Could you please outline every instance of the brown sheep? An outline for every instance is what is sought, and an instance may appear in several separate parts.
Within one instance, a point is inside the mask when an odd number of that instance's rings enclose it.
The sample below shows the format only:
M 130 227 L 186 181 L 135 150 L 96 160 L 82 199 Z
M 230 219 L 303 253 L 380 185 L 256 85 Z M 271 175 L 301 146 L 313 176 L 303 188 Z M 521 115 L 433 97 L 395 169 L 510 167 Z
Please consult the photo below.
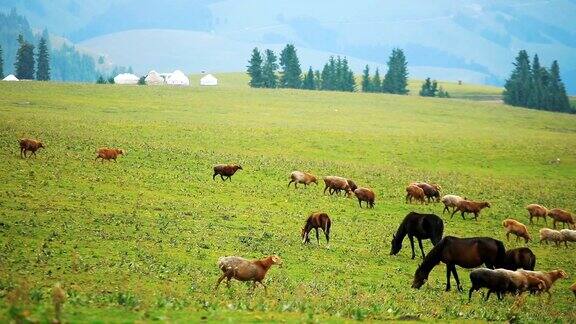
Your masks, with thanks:
M 576 296 L 576 281 L 570 288 L 570 289 L 574 294 L 575 298 Z
M 464 214 L 467 213 L 473 213 L 474 215 L 474 219 L 477 220 L 478 215 L 482 209 L 486 208 L 490 208 L 490 203 L 488 202 L 477 202 L 466 200 L 461 200 L 463 201 L 459 201 L 456 207 L 451 215 L 451 219 L 455 213 L 459 211 L 461 212 L 461 215 L 463 219 L 465 219 Z
M 556 228 L 556 223 L 558 222 L 562 223 L 563 229 L 567 223 L 568 227 L 576 229 L 576 228 L 573 217 L 570 213 L 564 210 L 558 208 L 554 208 L 556 209 L 553 209 L 548 212 L 548 216 L 553 219 L 553 228 Z
M 531 204 L 525 207 L 528 210 L 530 218 L 530 224 L 534 223 L 533 222 L 533 218 L 536 217 L 536 219 L 541 218 L 545 219 L 544 220 L 546 225 L 547 225 L 547 219 L 546 217 L 548 213 L 548 209 L 543 206 L 536 204 Z
M 24 138 L 19 140 L 20 152 L 21 157 L 25 158 L 27 157 L 26 152 L 28 151 L 33 152 L 29 155 L 31 156 L 32 155 L 36 156 L 36 151 L 44 147 L 42 142 L 37 140 L 26 138 Z
M 354 192 L 358 187 L 354 181 L 350 179 L 346 179 L 350 188 L 350 192 Z M 339 189 L 330 189 L 330 194 L 334 194 L 332 193 L 336 192 L 336 194 L 341 194 L 339 193 L 343 190 Z
M 118 162 L 116 160 L 118 156 L 124 154 L 124 151 L 121 149 L 103 147 L 105 148 L 99 148 L 97 151 L 97 155 L 95 159 L 95 162 L 99 157 L 103 163 L 105 161 L 103 160 L 111 161 L 109 160 L 114 160 L 114 162 Z
M 565 271 L 560 269 L 547 272 L 541 271 L 530 271 L 521 269 L 517 271 L 527 275 L 532 276 L 537 278 L 541 280 L 545 283 L 545 287 L 541 290 L 547 293 L 550 300 L 551 296 L 550 290 L 553 285 L 558 279 L 567 278 L 568 276 Z
M 367 188 L 360 187 L 353 191 L 358 199 L 359 204 L 362 209 L 362 205 L 361 202 L 363 201 L 367 202 L 367 204 L 370 208 L 374 208 L 375 193 L 371 189 Z
M 427 200 L 430 202 L 432 198 L 436 200 L 436 202 L 440 202 L 440 192 L 441 188 L 439 185 L 435 184 L 430 184 L 422 182 L 416 182 L 409 184 L 411 185 L 415 185 L 423 189 Z
M 221 277 L 218 280 L 215 289 L 217 289 L 219 285 L 224 278 L 227 278 L 227 286 L 230 287 L 230 280 L 233 278 L 240 281 L 253 281 L 253 290 L 256 286 L 256 283 L 260 283 L 266 291 L 267 287 L 262 282 L 267 272 L 273 264 L 281 265 L 283 260 L 278 256 L 274 255 L 258 260 L 249 260 L 236 256 L 220 257 L 217 264 L 223 273 Z
M 288 184 L 288 188 L 293 182 L 296 189 L 298 183 L 302 183 L 306 186 L 311 183 L 315 183 L 316 185 L 318 184 L 317 179 L 315 176 L 309 173 L 298 171 L 293 171 L 290 175 L 290 181 Z
M 417 201 L 421 201 L 421 204 L 427 203 L 425 197 L 424 190 L 418 186 L 416 185 L 410 184 L 406 189 L 407 194 L 406 195 L 406 203 L 410 202 L 411 203 L 413 198 Z
M 243 170 L 243 169 L 240 165 L 232 164 L 219 164 L 214 166 L 213 171 L 214 169 L 213 180 L 215 180 L 216 175 L 220 175 L 221 179 L 224 181 L 228 178 L 231 182 L 231 176 L 235 174 L 238 170 Z
M 346 192 L 349 198 L 352 194 L 352 191 L 348 182 L 347 179 L 341 177 L 335 176 L 327 176 L 323 178 L 323 179 L 325 183 L 324 193 L 325 195 L 327 188 L 328 190 L 331 195 L 335 192 L 339 192 L 342 190 Z
M 525 239 L 525 243 L 529 243 L 527 242 L 532 239 L 531 238 L 528 231 L 526 226 L 523 224 L 513 219 L 507 219 L 503 221 L 502 225 L 505 227 L 507 240 L 509 240 L 509 236 L 511 233 L 515 235 L 516 235 L 516 239 L 517 241 L 519 237 L 521 237 Z

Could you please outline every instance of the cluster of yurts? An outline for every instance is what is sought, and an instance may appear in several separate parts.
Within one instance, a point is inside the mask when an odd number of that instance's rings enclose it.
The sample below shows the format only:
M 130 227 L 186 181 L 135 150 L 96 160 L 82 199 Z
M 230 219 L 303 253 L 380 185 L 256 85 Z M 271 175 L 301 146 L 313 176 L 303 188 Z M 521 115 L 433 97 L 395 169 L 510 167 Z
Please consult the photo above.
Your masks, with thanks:
M 186 86 L 190 85 L 190 80 L 182 71 L 176 70 L 171 73 L 159 73 L 153 70 L 146 75 L 144 80 L 147 85 L 173 85 Z M 137 84 L 141 78 L 131 73 L 123 73 L 114 77 L 115 84 Z M 211 74 L 205 74 L 200 80 L 200 85 L 209 86 L 218 85 L 218 80 Z

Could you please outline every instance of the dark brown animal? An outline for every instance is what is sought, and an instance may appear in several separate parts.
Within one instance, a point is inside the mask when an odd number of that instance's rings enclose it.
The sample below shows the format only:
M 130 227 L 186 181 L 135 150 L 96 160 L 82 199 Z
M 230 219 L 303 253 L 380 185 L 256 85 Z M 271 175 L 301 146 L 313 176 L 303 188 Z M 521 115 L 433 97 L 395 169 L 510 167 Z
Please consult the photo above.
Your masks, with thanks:
M 32 155 L 36 156 L 36 151 L 44 147 L 42 142 L 37 140 L 26 138 L 24 138 L 19 140 L 20 149 L 20 153 L 21 157 L 25 158 L 27 157 L 26 152 L 30 151 L 31 152 L 30 156 Z
M 375 194 L 372 189 L 360 187 L 362 188 L 357 188 L 354 192 L 358 200 L 360 206 L 362 209 L 362 201 L 366 202 L 368 207 L 370 208 L 374 208 Z
M 319 245 L 319 233 L 318 229 L 322 229 L 324 233 L 326 238 L 327 244 L 329 244 L 331 221 L 329 217 L 326 213 L 321 213 L 317 212 L 319 213 L 314 213 L 309 216 L 306 221 L 305 225 L 302 229 L 301 234 L 302 240 L 302 244 L 310 242 L 309 234 L 312 229 L 315 229 L 317 241 Z
M 266 292 L 267 288 L 263 283 L 266 274 L 272 265 L 276 264 L 281 265 L 282 261 L 280 257 L 274 255 L 258 260 L 249 260 L 236 256 L 220 257 L 217 264 L 223 273 L 221 277 L 219 278 L 215 289 L 217 289 L 219 285 L 224 278 L 227 278 L 227 286 L 230 287 L 230 280 L 233 278 L 240 281 L 253 281 L 253 290 L 256 286 L 256 283 L 260 283 Z
M 411 183 L 411 185 L 415 185 L 423 189 L 425 196 L 429 203 L 431 200 L 435 200 L 436 202 L 440 202 L 440 192 L 441 188 L 439 185 L 435 184 L 430 184 L 422 182 L 413 182 L 415 183 Z
M 423 189 L 416 185 L 410 184 L 406 189 L 407 194 L 406 195 L 406 203 L 412 202 L 412 199 L 414 199 L 421 202 L 421 204 L 427 203 Z
M 523 247 L 521 248 L 512 249 L 506 251 L 505 258 L 502 268 L 514 271 L 518 269 L 533 270 L 535 269 L 536 261 L 536 257 L 532 251 L 529 248 Z
M 576 296 L 576 281 L 570 288 L 570 289 L 574 294 L 575 298 Z
M 215 180 L 216 175 L 220 175 L 221 178 L 224 182 L 227 178 L 230 182 L 231 181 L 231 177 L 239 170 L 243 170 L 241 166 L 240 165 L 232 164 L 219 164 L 214 166 L 213 171 L 214 169 L 213 180 Z
M 114 162 L 118 162 L 116 160 L 118 156 L 124 154 L 124 151 L 121 149 L 104 147 L 97 150 L 97 157 L 96 155 L 95 161 L 99 158 L 100 158 L 102 163 L 104 160 L 111 161 L 109 160 L 114 160 Z
M 554 230 L 556 227 L 556 223 L 562 223 L 562 227 L 564 228 L 566 223 L 569 226 L 567 227 L 576 229 L 576 228 L 572 214 L 564 210 L 557 208 L 553 209 L 552 209 L 548 212 L 548 216 L 553 219 L 553 226 Z
M 452 218 L 456 212 L 460 211 L 461 213 L 462 218 L 465 219 L 464 214 L 467 213 L 473 213 L 474 215 L 474 219 L 477 220 L 478 215 L 482 209 L 486 208 L 490 208 L 490 203 L 488 202 L 478 202 L 466 200 L 463 200 L 458 202 L 456 207 L 453 212 L 452 211 L 451 218 Z

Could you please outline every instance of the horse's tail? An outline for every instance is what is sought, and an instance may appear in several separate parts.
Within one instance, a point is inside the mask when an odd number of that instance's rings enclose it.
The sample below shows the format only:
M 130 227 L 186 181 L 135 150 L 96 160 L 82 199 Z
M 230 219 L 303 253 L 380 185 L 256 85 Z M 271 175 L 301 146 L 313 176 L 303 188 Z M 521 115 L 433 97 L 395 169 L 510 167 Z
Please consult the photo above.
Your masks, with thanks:
M 439 217 L 434 217 L 433 220 L 433 235 L 431 240 L 434 245 L 438 244 L 442 238 L 443 236 L 444 229 L 444 225 L 443 220 Z
M 331 222 L 330 218 L 326 218 L 325 227 L 324 229 L 325 233 L 329 235 L 331 226 Z

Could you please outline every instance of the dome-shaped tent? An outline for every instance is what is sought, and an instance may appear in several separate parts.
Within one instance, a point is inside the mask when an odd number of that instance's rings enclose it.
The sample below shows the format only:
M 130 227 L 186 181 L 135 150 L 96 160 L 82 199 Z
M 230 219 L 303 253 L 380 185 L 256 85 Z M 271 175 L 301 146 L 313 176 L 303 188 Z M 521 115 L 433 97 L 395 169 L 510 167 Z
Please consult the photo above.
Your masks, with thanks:
M 17 79 L 13 74 L 11 74 L 7 76 L 2 80 L 5 81 L 19 81 L 18 77 Z
M 188 86 L 190 83 L 188 77 L 182 72 L 183 71 L 177 70 L 167 76 L 166 80 L 166 84 L 173 85 L 177 85 Z
M 218 83 L 218 81 L 216 77 L 215 77 L 211 74 L 207 74 L 200 79 L 200 85 L 203 86 L 216 86 Z
M 148 85 L 161 85 L 165 83 L 165 81 L 163 77 L 158 73 L 155 71 L 153 70 L 149 72 L 145 79 L 145 83 Z
M 114 79 L 115 84 L 132 85 L 138 84 L 139 78 L 139 77 L 133 74 L 127 73 L 124 73 L 117 75 Z

